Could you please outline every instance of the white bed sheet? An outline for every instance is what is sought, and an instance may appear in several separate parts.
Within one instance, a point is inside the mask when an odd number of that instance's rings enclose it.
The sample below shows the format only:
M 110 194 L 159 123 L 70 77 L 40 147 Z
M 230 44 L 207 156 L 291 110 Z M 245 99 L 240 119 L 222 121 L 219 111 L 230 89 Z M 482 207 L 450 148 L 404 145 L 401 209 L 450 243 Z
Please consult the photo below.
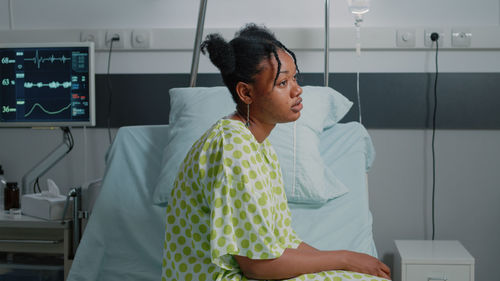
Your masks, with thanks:
M 334 199 L 319 207 L 306 205 L 290 204 L 292 215 L 292 225 L 301 238 L 315 247 L 326 250 L 346 249 L 369 254 L 378 257 L 372 234 L 372 217 L 369 207 L 368 198 L 367 173 L 373 162 L 375 154 L 371 139 L 363 126 L 356 122 L 344 124 L 338 124 L 322 133 L 321 139 L 320 150 L 326 166 L 348 187 L 349 192 L 341 197 Z M 310 218 L 322 218 L 320 220 Z
M 163 126 L 142 126 L 124 127 L 120 129 L 107 156 L 107 169 L 103 180 L 101 192 L 94 206 L 93 212 L 85 231 L 67 280 L 107 280 L 159 280 L 161 273 L 161 265 L 165 224 L 165 206 L 153 205 L 152 196 L 161 165 L 162 153 L 168 131 L 168 125 Z M 366 168 L 371 164 L 374 154 L 370 139 L 364 128 L 357 123 L 336 124 L 321 135 L 321 150 L 326 164 L 350 189 L 349 193 L 331 201 L 321 207 L 306 205 L 290 205 L 294 227 L 303 240 L 321 249 L 347 249 L 366 253 L 376 256 L 372 233 L 372 218 L 369 210 L 366 177 Z
M 79 246 L 67 280 L 104 280 L 108 281 L 129 280 L 159 280 L 161 275 L 161 259 L 163 247 L 165 215 L 165 206 L 159 206 L 152 204 L 152 195 L 161 166 L 162 152 L 168 130 L 168 126 L 145 126 L 123 127 L 118 132 L 106 158 L 106 171 L 103 179 L 101 191 L 97 200 Z

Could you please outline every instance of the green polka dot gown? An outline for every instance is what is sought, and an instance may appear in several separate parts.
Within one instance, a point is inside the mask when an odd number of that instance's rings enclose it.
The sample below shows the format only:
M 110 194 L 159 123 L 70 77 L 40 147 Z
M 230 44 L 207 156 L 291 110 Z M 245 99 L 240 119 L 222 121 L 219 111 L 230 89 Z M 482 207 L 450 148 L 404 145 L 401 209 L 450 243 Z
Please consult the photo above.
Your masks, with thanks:
M 277 156 L 267 139 L 259 144 L 249 130 L 239 121 L 228 119 L 221 119 L 206 132 L 191 148 L 180 168 L 167 206 L 166 227 L 162 266 L 162 280 L 192 281 L 221 280 L 246 280 L 232 255 L 246 256 L 252 259 L 269 259 L 279 257 L 286 248 L 297 248 L 301 241 L 291 227 L 291 216 L 284 191 L 280 168 Z M 351 279 L 380 280 L 375 277 L 342 271 L 332 271 L 300 276 L 291 280 L 338 280 Z

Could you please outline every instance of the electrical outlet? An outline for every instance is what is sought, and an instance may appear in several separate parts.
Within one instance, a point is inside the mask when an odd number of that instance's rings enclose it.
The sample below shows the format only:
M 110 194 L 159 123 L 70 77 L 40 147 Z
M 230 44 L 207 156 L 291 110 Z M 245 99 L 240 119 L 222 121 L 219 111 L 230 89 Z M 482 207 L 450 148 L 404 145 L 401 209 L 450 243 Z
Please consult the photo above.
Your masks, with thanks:
M 470 30 L 468 29 L 460 28 L 456 28 L 458 29 L 452 29 L 452 46 L 455 47 L 470 47 L 471 45 L 472 34 Z
M 427 47 L 432 47 L 434 42 L 431 39 L 431 34 L 434 33 L 434 32 L 439 34 L 438 43 L 440 47 L 442 47 L 444 42 L 444 32 L 442 29 L 436 28 L 432 28 L 434 29 L 426 29 L 424 32 L 424 45 Z
M 133 30 L 131 34 L 131 44 L 133 48 L 141 48 L 143 49 L 150 48 L 152 36 L 151 35 L 151 31 L 147 30 Z
M 82 42 L 86 42 L 90 41 L 95 43 L 94 44 L 95 49 L 97 49 L 101 48 L 101 44 L 102 40 L 101 36 L 102 36 L 101 32 L 97 30 L 82 30 L 80 33 L 80 41 Z
M 416 34 L 415 29 L 398 29 L 396 33 L 396 46 L 399 47 L 404 47 L 408 48 L 415 47 L 416 44 L 415 35 Z
M 123 49 L 125 46 L 124 41 L 125 43 L 125 37 L 124 39 L 125 33 L 123 30 L 109 30 L 107 31 L 106 32 L 105 41 L 106 47 L 110 48 L 112 38 L 118 38 L 118 40 L 115 40 L 113 43 L 113 48 L 116 49 Z

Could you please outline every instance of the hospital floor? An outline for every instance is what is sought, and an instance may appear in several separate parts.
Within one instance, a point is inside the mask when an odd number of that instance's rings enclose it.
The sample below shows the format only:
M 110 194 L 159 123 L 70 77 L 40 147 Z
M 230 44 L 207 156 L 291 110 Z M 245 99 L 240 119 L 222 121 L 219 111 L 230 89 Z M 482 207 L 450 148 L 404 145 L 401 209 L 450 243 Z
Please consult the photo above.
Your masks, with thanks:
M 57 256 L 49 255 L 19 254 L 14 254 L 0 253 L 0 281 L 64 281 L 64 268 L 61 264 L 61 257 Z

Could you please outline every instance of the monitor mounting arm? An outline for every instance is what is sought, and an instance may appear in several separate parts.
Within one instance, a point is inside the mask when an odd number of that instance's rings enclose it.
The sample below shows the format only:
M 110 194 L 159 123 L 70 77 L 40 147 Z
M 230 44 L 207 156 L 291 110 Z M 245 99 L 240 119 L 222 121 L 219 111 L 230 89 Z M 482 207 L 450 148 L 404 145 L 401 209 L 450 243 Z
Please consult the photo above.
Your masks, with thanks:
M 22 185 L 21 194 L 29 194 L 29 187 L 34 183 L 36 179 L 44 175 L 48 171 L 64 157 L 72 148 L 72 142 L 67 133 L 69 130 L 67 131 L 64 129 L 63 141 L 51 152 L 43 159 L 24 175 L 22 179 Z

